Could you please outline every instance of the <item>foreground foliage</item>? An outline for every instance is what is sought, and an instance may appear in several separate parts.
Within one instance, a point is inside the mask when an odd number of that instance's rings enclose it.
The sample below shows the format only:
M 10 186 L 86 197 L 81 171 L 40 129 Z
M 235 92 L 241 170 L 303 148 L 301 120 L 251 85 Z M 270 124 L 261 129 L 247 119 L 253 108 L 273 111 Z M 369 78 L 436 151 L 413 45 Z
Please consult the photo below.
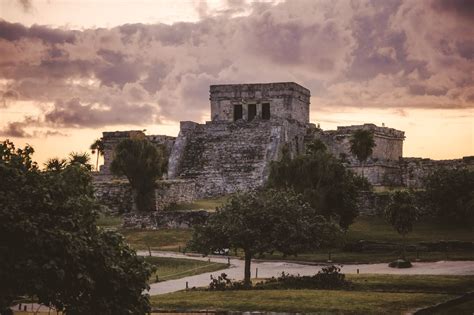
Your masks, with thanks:
M 107 232 L 97 228 L 95 223 L 98 206 L 94 199 L 89 168 L 76 161 L 47 171 L 40 171 L 32 159 L 33 148 L 27 146 L 23 149 L 16 149 L 11 142 L 6 141 L 0 145 L 0 311 L 6 308 L 18 298 L 26 296 L 46 305 L 65 311 L 70 314 L 145 314 L 149 308 L 148 296 L 144 295 L 143 291 L 148 288 L 147 282 L 152 270 L 132 249 L 125 244 L 121 235 L 111 232 Z
M 216 250 L 226 248 L 241 249 L 244 253 L 245 264 L 244 281 L 246 285 L 250 285 L 250 268 L 251 260 L 255 255 L 277 251 L 287 255 L 295 255 L 302 252 L 312 250 L 336 243 L 341 233 L 337 226 L 320 215 L 297 194 L 291 191 L 266 190 L 234 195 L 227 203 L 212 214 L 204 225 L 196 227 L 189 248 L 204 254 L 209 254 Z

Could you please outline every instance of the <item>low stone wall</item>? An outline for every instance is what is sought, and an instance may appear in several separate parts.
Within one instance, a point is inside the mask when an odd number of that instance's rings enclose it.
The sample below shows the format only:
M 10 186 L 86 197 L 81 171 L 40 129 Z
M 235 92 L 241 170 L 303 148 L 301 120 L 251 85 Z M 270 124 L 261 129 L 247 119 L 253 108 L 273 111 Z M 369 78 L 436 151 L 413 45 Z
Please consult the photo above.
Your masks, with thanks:
M 116 179 L 116 180 L 101 181 L 97 180 L 93 182 L 96 197 L 106 210 L 112 213 L 127 213 L 132 211 L 133 205 L 133 200 L 132 191 L 128 181 Z M 195 200 L 195 186 L 193 181 L 181 180 L 163 180 L 157 182 L 155 192 L 155 211 L 161 211 L 171 205 L 179 203 L 187 203 Z
M 203 224 L 208 219 L 210 212 L 203 210 L 191 210 L 189 211 L 159 211 L 147 214 L 137 213 L 129 213 L 124 216 L 124 220 L 123 227 L 131 229 L 147 229 L 170 228 L 176 228 L 185 229 L 190 228 L 195 225 Z
M 115 181 L 94 181 L 93 183 L 95 196 L 101 205 L 104 206 L 106 212 L 117 213 L 122 213 L 131 212 L 133 204 L 133 199 L 130 184 L 126 181 L 117 180 Z

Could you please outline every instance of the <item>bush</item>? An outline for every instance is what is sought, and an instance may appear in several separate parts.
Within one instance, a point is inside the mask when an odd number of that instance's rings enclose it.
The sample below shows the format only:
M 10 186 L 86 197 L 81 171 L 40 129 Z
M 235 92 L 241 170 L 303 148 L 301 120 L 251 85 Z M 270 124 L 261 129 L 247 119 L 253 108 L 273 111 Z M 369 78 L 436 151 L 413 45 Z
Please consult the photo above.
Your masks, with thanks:
M 227 278 L 227 274 L 223 273 L 221 275 L 216 278 L 214 278 L 211 274 L 211 282 L 210 282 L 208 290 L 211 291 L 220 291 L 233 290 L 237 290 L 248 289 L 249 287 L 244 285 L 244 283 L 240 281 L 232 281 L 231 279 Z
M 273 277 L 266 282 L 257 283 L 256 288 L 261 289 L 338 289 L 350 287 L 350 282 L 345 279 L 345 275 L 340 272 L 340 267 L 333 265 L 321 268 L 323 269 L 315 275 L 311 276 L 290 275 L 283 272 L 281 277 L 275 278 Z
M 394 261 L 390 263 L 389 262 L 389 267 L 394 268 L 411 268 L 412 266 L 411 262 L 407 260 L 402 259 L 398 259 Z

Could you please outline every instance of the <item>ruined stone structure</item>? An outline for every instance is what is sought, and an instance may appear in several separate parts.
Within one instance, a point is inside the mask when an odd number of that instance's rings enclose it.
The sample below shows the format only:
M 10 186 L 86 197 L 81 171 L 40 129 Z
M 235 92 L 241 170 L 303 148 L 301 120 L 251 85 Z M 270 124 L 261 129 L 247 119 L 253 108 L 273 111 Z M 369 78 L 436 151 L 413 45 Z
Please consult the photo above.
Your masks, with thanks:
M 288 147 L 292 157 L 304 152 L 305 144 L 315 139 L 321 139 L 333 154 L 342 160 L 347 167 L 364 176 L 374 185 L 420 187 L 423 177 L 438 167 L 474 167 L 474 158 L 446 161 L 434 161 L 427 159 L 403 158 L 403 143 L 405 136 L 403 131 L 371 124 L 340 127 L 336 130 L 324 131 L 309 122 L 310 102 L 310 91 L 295 83 L 215 85 L 210 87 L 211 120 L 202 124 L 189 121 L 181 121 L 179 135 L 175 137 L 159 135 L 146 135 L 141 131 L 120 131 L 103 133 L 105 148 L 104 164 L 96 180 L 103 187 L 111 184 L 110 164 L 113 158 L 114 147 L 122 140 L 128 138 L 147 138 L 155 144 L 165 146 L 169 153 L 168 174 L 157 190 L 157 209 L 162 209 L 170 203 L 220 195 L 251 189 L 261 186 L 269 175 L 270 161 L 279 160 L 283 146 Z M 373 132 L 376 145 L 372 155 L 363 165 L 350 153 L 350 139 L 354 131 L 360 129 L 367 129 Z M 101 189 L 107 195 L 107 189 Z

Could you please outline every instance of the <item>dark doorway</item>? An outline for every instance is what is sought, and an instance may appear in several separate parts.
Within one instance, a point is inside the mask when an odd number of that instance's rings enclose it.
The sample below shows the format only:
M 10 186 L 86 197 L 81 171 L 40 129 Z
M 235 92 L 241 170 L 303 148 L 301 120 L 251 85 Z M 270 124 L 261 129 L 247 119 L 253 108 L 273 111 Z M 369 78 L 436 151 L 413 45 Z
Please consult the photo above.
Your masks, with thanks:
M 242 109 L 242 105 L 234 105 L 234 121 L 239 120 L 237 119 L 242 119 L 242 113 L 243 113 Z
M 252 121 L 256 116 L 256 104 L 249 104 L 248 107 L 248 121 Z
M 270 104 L 268 103 L 263 103 L 262 106 L 262 119 L 267 120 L 271 119 L 270 118 Z

